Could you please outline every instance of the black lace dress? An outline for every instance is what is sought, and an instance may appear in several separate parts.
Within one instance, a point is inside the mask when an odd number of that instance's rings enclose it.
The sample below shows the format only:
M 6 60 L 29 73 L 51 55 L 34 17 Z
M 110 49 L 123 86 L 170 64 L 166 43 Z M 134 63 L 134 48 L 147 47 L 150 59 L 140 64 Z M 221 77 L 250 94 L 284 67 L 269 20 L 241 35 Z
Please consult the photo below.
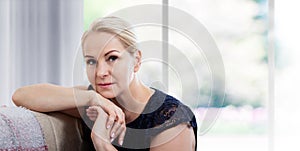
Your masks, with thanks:
M 112 143 L 118 151 L 149 151 L 150 147 L 151 139 L 163 131 L 178 125 L 182 123 L 186 123 L 193 128 L 194 133 L 197 147 L 197 125 L 195 117 L 193 113 L 190 108 L 180 102 L 180 101 L 173 97 L 164 93 L 160 90 L 154 89 L 155 91 L 153 95 L 150 98 L 144 110 L 140 116 L 133 121 L 126 124 L 127 129 L 126 130 L 124 141 L 122 146 L 118 146 L 117 139 Z M 85 139 L 93 146 L 92 142 L 90 138 L 90 129 L 85 125 L 83 131 L 86 134 Z

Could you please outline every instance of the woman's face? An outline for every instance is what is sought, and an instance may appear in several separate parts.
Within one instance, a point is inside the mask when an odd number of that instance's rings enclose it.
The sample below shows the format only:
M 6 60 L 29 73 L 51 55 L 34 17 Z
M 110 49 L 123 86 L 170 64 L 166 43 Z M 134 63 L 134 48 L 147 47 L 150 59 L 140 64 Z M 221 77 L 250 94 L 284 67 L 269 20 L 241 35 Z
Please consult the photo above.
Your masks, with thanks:
M 83 45 L 84 59 L 85 57 L 87 75 L 90 82 L 96 91 L 106 98 L 114 98 L 119 95 L 125 90 L 129 88 L 134 76 L 134 74 L 138 69 L 137 57 L 126 50 L 119 39 L 114 35 L 109 33 L 103 32 L 92 32 L 87 35 Z

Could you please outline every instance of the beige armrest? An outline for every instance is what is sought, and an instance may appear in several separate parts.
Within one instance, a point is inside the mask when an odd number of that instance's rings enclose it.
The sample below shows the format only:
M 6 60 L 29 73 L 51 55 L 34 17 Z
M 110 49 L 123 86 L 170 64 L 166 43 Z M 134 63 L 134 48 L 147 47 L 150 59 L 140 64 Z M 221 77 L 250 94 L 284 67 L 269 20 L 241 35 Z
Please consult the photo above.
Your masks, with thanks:
M 83 142 L 81 135 L 82 135 L 81 130 L 81 120 L 67 115 L 59 112 L 46 113 L 42 113 L 34 112 L 34 113 L 40 124 L 45 138 L 46 144 L 48 147 L 49 151 L 66 151 L 70 150 L 75 151 L 83 150 L 82 146 Z

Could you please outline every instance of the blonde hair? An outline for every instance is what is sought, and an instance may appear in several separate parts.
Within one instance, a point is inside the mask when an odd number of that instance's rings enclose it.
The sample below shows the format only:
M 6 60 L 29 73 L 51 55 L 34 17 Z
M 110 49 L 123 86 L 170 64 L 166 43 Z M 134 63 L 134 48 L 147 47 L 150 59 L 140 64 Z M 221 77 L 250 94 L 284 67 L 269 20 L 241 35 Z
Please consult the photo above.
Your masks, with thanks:
M 105 32 L 110 33 L 116 35 L 121 42 L 125 49 L 126 47 L 130 53 L 134 53 L 137 49 L 136 42 L 136 36 L 132 30 L 130 24 L 124 20 L 120 18 L 112 16 L 107 17 L 101 18 L 95 20 L 90 26 L 88 30 L 84 33 L 81 39 L 81 44 L 83 47 L 84 41 L 90 32 Z

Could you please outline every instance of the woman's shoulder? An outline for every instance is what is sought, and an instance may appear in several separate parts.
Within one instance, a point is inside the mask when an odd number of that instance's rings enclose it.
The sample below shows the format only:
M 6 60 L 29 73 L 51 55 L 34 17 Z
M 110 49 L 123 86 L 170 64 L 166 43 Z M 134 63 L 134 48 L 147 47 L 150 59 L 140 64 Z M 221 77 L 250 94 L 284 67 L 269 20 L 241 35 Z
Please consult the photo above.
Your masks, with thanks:
M 194 115 L 189 107 L 183 103 L 183 102 L 176 98 L 160 90 L 156 89 L 155 88 L 155 92 L 149 101 L 149 105 L 148 107 L 157 113 L 168 116 L 172 116 L 176 112 L 180 110 L 181 110 L 187 113 L 185 114 L 190 114 Z M 154 109 L 157 108 L 157 110 Z
M 148 116 L 149 118 L 151 115 L 151 126 L 155 132 L 153 133 L 158 133 L 165 130 L 176 126 L 183 123 L 186 123 L 191 126 L 195 128 L 197 127 L 197 125 L 194 114 L 190 108 L 179 100 L 174 97 L 163 92 L 159 90 L 155 89 L 155 93 L 153 95 L 150 99 L 151 99 L 149 103 L 148 109 L 150 109 Z

